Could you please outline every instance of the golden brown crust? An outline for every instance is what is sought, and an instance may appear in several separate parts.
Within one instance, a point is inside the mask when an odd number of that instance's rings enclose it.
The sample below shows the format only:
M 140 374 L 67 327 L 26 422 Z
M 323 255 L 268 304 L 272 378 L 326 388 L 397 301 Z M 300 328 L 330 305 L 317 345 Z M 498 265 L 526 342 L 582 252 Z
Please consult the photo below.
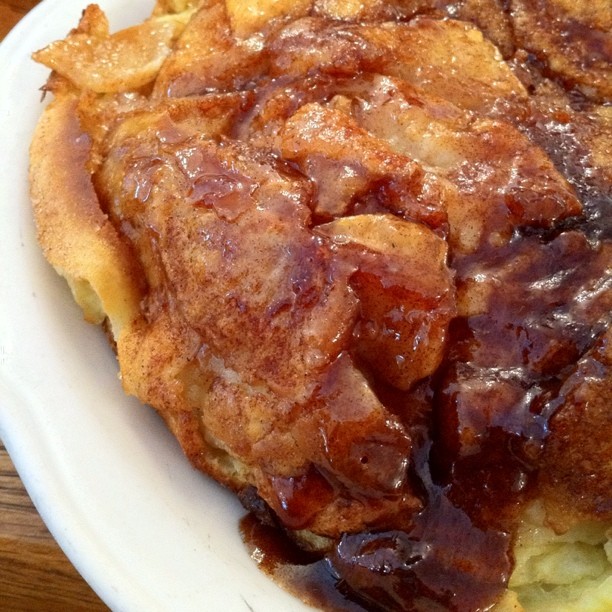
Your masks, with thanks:
M 76 299 L 83 308 L 87 319 L 98 324 L 108 316 L 116 340 L 140 316 L 141 272 L 131 253 L 108 218 L 102 211 L 93 186 L 88 166 L 90 158 L 90 138 L 80 128 L 77 117 L 78 97 L 67 94 L 58 97 L 47 107 L 36 129 L 31 147 L 30 185 L 39 241 L 46 257 L 56 270 L 70 281 Z
M 551 433 L 545 449 L 540 479 L 547 510 L 547 519 L 556 531 L 562 533 L 581 521 L 595 520 L 612 521 L 612 459 L 612 369 L 612 330 L 608 330 L 593 349 L 580 360 L 573 375 L 567 380 L 561 394 L 562 402 L 551 421 Z M 612 309 L 612 303 L 607 304 L 608 309 Z

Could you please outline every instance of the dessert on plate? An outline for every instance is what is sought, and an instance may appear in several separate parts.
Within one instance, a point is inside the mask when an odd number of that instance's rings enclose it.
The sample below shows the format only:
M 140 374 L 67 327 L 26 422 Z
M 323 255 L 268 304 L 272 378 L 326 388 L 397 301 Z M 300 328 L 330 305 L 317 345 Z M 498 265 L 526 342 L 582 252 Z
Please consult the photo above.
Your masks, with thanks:
M 91 4 L 66 38 L 34 53 L 34 59 L 52 69 L 44 90 L 53 99 L 44 110 L 31 144 L 31 194 L 41 247 L 48 260 L 67 281 L 87 320 L 103 326 L 116 353 L 124 390 L 159 411 L 193 465 L 234 490 L 258 523 L 276 531 L 304 554 L 300 562 L 276 563 L 269 571 L 287 583 L 319 579 L 336 590 L 308 600 L 329 609 L 416 610 L 602 610 L 612 606 L 612 395 L 611 388 L 612 234 L 612 14 L 607 0 L 585 3 L 560 0 L 370 1 L 312 0 L 159 0 L 146 21 L 112 34 L 102 9 Z

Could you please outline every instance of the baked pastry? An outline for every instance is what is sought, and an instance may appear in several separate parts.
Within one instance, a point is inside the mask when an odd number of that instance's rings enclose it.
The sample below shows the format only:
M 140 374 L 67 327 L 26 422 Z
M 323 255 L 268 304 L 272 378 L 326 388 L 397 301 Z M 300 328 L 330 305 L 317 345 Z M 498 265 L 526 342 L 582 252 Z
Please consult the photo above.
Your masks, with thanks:
M 609 320 L 612 309 L 610 228 L 612 119 L 610 112 L 612 38 L 605 0 L 588 6 L 559 0 L 523 1 L 407 2 L 160 0 L 146 22 L 112 35 L 99 7 L 88 6 L 77 28 L 33 57 L 53 70 L 45 89 L 55 96 L 42 115 L 31 146 L 31 193 L 41 246 L 49 262 L 67 279 L 88 320 L 103 324 L 117 353 L 123 387 L 161 414 L 194 465 L 236 491 L 247 508 L 317 559 L 350 602 L 374 610 L 523 608 L 612 605 L 609 529 L 612 525 L 612 433 Z M 579 551 L 585 560 L 561 572 L 558 566 Z

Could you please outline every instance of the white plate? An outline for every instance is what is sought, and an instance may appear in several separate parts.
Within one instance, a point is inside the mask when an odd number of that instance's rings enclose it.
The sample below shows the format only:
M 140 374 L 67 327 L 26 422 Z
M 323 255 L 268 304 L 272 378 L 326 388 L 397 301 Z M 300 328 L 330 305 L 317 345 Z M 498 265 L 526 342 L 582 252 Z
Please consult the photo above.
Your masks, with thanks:
M 32 52 L 65 35 L 77 23 L 86 0 L 46 0 L 25 17 L 0 46 L 0 399 L 0 434 L 39 512 L 64 551 L 91 586 L 113 610 L 156 611 L 259 611 L 308 609 L 264 576 L 249 557 L 239 535 L 238 521 L 244 513 L 235 497 L 190 467 L 177 444 L 153 411 L 126 397 L 119 386 L 116 361 L 100 329 L 85 323 L 65 284 L 44 261 L 37 246 L 28 197 L 27 158 L 30 136 L 43 107 L 39 90 L 49 72 L 29 59 Z M 142 1 L 101 0 L 101 6 L 109 16 L 112 30 L 138 22 L 149 13 L 152 4 Z

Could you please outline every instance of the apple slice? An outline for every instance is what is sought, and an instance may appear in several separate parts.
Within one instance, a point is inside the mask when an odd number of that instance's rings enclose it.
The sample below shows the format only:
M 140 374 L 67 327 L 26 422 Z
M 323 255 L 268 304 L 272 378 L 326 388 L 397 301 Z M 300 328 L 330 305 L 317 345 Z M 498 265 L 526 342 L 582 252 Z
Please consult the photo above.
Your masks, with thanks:
M 446 264 L 447 246 L 444 240 L 422 224 L 405 221 L 392 215 L 374 215 L 367 214 L 339 219 L 317 227 L 316 232 L 333 240 L 340 254 L 354 261 L 357 270 L 351 277 L 351 283 L 360 301 L 360 320 L 355 329 L 355 340 L 358 355 L 379 375 L 387 382 L 401 389 L 407 390 L 417 381 L 433 373 L 441 362 L 448 325 L 455 312 L 455 295 L 453 274 Z

